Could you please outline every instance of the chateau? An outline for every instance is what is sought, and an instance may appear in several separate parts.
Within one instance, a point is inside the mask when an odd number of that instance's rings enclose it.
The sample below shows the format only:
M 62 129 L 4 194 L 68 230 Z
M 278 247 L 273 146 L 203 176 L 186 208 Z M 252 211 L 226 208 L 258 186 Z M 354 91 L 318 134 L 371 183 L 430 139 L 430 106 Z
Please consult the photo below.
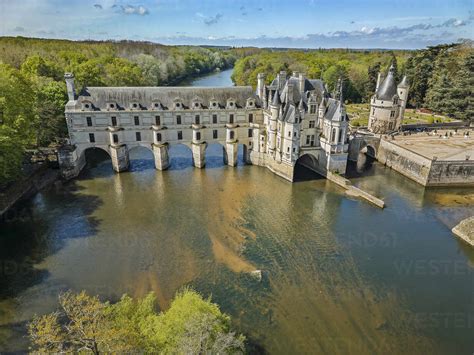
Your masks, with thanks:
M 86 87 L 80 93 L 76 93 L 73 74 L 65 74 L 69 100 L 65 112 L 69 134 L 69 144 L 59 151 L 59 161 L 63 175 L 67 178 L 77 176 L 85 164 L 85 151 L 90 148 L 101 148 L 110 155 L 115 172 L 127 170 L 129 166 L 129 150 L 139 146 L 148 148 L 153 152 L 156 169 L 163 170 L 169 167 L 170 162 L 168 151 L 170 145 L 183 144 L 191 148 L 194 165 L 199 168 L 205 167 L 205 152 L 208 143 L 220 143 L 223 147 L 224 161 L 234 167 L 237 163 L 238 144 L 244 144 L 244 161 L 250 164 L 265 166 L 278 175 L 290 181 L 294 181 L 294 170 L 297 163 L 324 175 L 328 172 L 345 173 L 348 153 L 348 119 L 342 98 L 342 84 L 339 80 L 336 91 L 331 95 L 321 80 L 309 79 L 302 74 L 296 72 L 289 76 L 284 72 L 280 72 L 270 85 L 266 85 L 264 74 L 259 74 L 256 92 L 250 87 L 207 88 L 187 87 Z

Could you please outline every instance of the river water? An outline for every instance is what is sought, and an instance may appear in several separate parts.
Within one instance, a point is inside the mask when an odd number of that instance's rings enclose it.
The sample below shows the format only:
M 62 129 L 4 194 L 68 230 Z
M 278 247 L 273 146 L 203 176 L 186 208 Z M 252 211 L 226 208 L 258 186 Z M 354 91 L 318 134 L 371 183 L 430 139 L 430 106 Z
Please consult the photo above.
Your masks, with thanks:
M 354 183 L 385 199 L 387 207 L 382 210 L 361 201 L 347 198 L 337 186 L 323 179 L 290 184 L 264 168 L 240 164 L 234 168 L 223 166 L 221 147 L 212 145 L 207 150 L 207 167 L 201 170 L 192 167 L 191 152 L 183 146 L 170 148 L 172 167 L 164 173 L 154 170 L 151 152 L 139 149 L 131 151 L 131 171 L 119 174 L 113 173 L 109 158 L 95 151 L 88 155 L 88 166 L 78 179 L 40 193 L 0 225 L 0 352 L 25 350 L 28 345 L 25 338 L 25 324 L 33 314 L 54 311 L 58 293 L 64 289 L 83 290 L 114 301 L 124 293 L 139 297 L 154 290 L 161 308 L 165 310 L 177 289 L 188 285 L 217 302 L 231 316 L 235 329 L 246 334 L 252 351 L 276 354 L 352 353 L 471 354 L 474 349 L 474 251 L 452 235 L 450 229 L 463 218 L 474 213 L 474 191 L 470 189 L 425 189 L 395 172 L 375 163 L 363 176 L 351 179 Z M 253 270 L 263 270 L 261 282 L 251 275 Z M 218 73 L 226 84 L 231 72 Z M 207 77 L 213 86 L 220 84 L 216 77 Z

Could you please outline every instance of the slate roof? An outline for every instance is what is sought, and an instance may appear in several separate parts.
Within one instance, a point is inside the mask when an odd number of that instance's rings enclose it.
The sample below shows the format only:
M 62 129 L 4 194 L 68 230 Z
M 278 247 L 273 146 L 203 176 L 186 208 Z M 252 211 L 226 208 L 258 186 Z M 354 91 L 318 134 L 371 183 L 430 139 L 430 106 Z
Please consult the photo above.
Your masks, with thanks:
M 340 101 L 333 98 L 329 98 L 328 100 L 327 98 L 327 109 L 325 114 L 325 118 L 330 120 L 332 121 L 336 121 L 347 120 L 347 116 L 343 111 L 343 107 Z
M 387 76 L 382 83 L 378 89 L 376 93 L 376 98 L 380 100 L 392 100 L 395 94 L 396 96 L 397 92 L 397 84 L 396 84 L 394 75 L 392 70 L 390 70 Z
M 107 110 L 107 103 L 117 103 L 119 110 L 129 109 L 131 104 L 138 103 L 143 111 L 153 109 L 152 104 L 157 102 L 161 104 L 160 109 L 170 109 L 174 107 L 175 100 L 179 99 L 182 103 L 185 109 L 190 108 L 193 102 L 196 98 L 200 100 L 202 104 L 201 108 L 208 108 L 209 104 L 211 100 L 216 100 L 220 108 L 226 107 L 228 99 L 234 99 L 237 108 L 242 108 L 246 106 L 247 99 L 251 98 L 255 100 L 256 108 L 261 107 L 261 103 L 251 86 L 238 86 L 234 87 L 144 87 L 86 87 L 80 92 L 75 109 L 79 109 L 83 100 L 91 101 L 95 110 Z

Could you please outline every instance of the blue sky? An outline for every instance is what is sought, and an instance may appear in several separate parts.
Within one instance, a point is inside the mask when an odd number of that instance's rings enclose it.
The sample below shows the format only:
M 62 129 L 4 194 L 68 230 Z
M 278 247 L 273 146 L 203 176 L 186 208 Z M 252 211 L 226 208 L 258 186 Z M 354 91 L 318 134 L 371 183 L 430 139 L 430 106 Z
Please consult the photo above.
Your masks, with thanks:
M 293 47 L 316 48 L 320 47 L 377 48 L 420 48 L 430 45 L 455 41 L 462 38 L 474 39 L 474 0 L 367 0 L 361 1 L 339 0 L 235 1 L 231 0 L 79 0 L 0 0 L 0 35 L 77 39 L 123 39 L 152 41 L 167 44 L 198 44 L 273 47 Z

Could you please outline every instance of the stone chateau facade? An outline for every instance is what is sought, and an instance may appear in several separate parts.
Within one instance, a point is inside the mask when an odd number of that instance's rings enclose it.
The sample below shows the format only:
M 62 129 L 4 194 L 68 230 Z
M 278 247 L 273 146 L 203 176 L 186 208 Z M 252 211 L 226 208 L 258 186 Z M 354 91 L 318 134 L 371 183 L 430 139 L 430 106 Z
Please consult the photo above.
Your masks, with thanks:
M 66 105 L 65 112 L 69 134 L 69 144 L 59 150 L 59 162 L 64 177 L 69 178 L 77 176 L 85 164 L 85 151 L 90 148 L 101 148 L 110 155 L 115 172 L 126 171 L 129 166 L 129 150 L 139 146 L 148 148 L 153 152 L 156 169 L 163 170 L 170 166 L 168 150 L 171 145 L 183 144 L 191 148 L 194 165 L 199 168 L 205 167 L 205 153 L 208 142 L 222 144 L 225 163 L 231 166 L 237 165 L 238 144 L 244 144 L 244 161 L 250 164 L 265 166 L 278 175 L 290 181 L 294 180 L 295 165 L 299 163 L 323 175 L 329 171 L 345 174 L 348 152 L 348 119 L 342 98 L 342 82 L 338 83 L 336 91 L 331 96 L 321 80 L 309 79 L 299 72 L 288 76 L 286 72 L 280 72 L 270 85 L 266 85 L 264 75 L 259 73 L 256 93 L 251 87 L 204 88 L 192 87 L 86 87 L 80 93 L 76 93 L 73 74 L 65 74 L 69 101 Z

